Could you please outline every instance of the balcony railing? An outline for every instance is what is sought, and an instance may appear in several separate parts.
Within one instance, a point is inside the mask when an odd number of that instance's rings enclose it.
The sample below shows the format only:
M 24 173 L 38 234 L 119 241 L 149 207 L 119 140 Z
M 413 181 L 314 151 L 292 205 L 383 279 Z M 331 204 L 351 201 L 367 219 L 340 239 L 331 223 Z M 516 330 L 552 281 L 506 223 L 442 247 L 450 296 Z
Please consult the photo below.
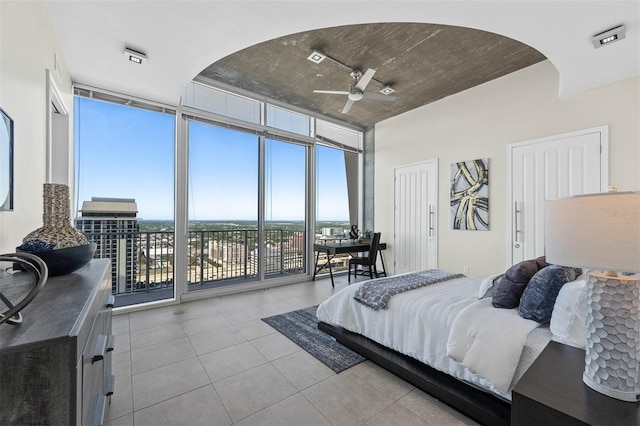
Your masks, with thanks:
M 172 290 L 174 282 L 174 232 L 117 232 L 95 233 L 84 231 L 90 241 L 97 243 L 96 258 L 110 258 L 112 262 L 112 293 L 116 295 L 143 293 L 158 290 Z M 190 231 L 188 235 L 188 248 L 187 279 L 190 288 L 217 287 L 245 280 L 258 280 L 258 231 L 254 229 L 243 230 L 208 230 Z M 277 229 L 267 229 L 265 233 L 263 251 L 265 279 L 277 276 L 301 274 L 306 272 L 305 257 L 306 237 L 304 231 Z

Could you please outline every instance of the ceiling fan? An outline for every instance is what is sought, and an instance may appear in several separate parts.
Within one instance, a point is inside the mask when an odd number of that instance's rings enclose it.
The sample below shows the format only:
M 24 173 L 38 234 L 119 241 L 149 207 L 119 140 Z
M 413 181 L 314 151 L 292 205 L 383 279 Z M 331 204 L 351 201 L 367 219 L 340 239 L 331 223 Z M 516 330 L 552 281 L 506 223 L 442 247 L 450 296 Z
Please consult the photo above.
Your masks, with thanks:
M 342 111 L 343 115 L 347 113 L 355 102 L 363 99 L 371 99 L 389 101 L 393 101 L 397 98 L 388 94 L 381 93 L 365 92 L 365 89 L 375 74 L 375 70 L 369 68 L 364 74 L 359 70 L 354 70 L 350 73 L 354 81 L 347 91 L 318 90 L 314 90 L 314 93 L 316 93 L 347 95 L 347 101 Z M 386 86 L 382 89 L 390 94 L 393 90 L 390 86 Z

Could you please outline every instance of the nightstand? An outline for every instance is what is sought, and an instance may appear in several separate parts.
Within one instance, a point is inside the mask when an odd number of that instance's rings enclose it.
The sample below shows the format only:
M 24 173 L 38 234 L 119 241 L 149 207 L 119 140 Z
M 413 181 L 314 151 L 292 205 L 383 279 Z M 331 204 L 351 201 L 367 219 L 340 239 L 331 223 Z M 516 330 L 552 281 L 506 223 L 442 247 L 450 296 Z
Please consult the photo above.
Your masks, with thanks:
M 512 393 L 512 425 L 529 425 L 533 426 L 548 425 L 622 425 L 627 426 L 640 425 L 640 403 L 626 402 L 611 398 L 594 391 L 583 383 L 582 378 L 585 362 L 584 358 L 585 354 L 584 350 L 551 341 L 515 386 Z

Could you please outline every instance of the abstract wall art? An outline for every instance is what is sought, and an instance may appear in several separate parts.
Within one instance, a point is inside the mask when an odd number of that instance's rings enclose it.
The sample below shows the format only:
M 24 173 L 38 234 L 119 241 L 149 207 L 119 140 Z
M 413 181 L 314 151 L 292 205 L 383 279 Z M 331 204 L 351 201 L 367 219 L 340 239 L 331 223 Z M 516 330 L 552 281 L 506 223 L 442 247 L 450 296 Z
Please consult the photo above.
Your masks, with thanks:
M 451 229 L 466 230 L 489 230 L 489 224 L 488 173 L 488 159 L 478 159 L 476 160 L 453 163 L 451 167 L 450 199 L 451 217 Z

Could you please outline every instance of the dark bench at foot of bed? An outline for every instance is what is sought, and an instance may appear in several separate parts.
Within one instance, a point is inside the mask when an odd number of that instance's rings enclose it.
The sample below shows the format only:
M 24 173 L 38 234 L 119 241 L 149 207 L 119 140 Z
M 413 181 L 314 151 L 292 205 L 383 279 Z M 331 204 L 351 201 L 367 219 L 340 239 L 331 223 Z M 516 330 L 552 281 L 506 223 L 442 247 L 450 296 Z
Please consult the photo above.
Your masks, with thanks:
M 510 425 L 511 403 L 487 393 L 426 365 L 415 359 L 385 347 L 363 336 L 349 331 L 339 327 L 320 322 L 317 327 L 322 331 L 334 337 L 339 342 L 429 394 L 476 421 L 489 425 Z

